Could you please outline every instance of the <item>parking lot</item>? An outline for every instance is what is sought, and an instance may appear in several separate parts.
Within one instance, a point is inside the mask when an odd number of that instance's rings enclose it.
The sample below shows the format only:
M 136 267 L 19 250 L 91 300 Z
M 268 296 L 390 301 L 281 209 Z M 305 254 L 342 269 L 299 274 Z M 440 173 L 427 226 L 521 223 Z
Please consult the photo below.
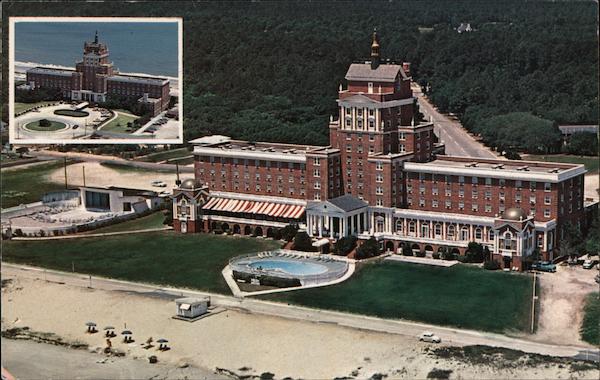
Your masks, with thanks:
M 134 135 L 143 135 L 152 134 L 155 138 L 160 139 L 175 139 L 179 137 L 180 127 L 180 121 L 174 118 L 170 118 L 166 117 L 166 111 L 154 117 L 150 121 L 135 132 L 134 131 Z
M 538 323 L 538 329 L 532 339 L 549 343 L 581 345 L 586 344 L 580 340 L 579 331 L 583 316 L 583 308 L 585 296 L 591 292 L 598 291 L 599 284 L 595 282 L 594 277 L 600 273 L 596 268 L 590 269 L 583 269 L 581 265 L 574 266 L 558 265 L 556 273 L 541 273 L 537 275 L 540 287 L 540 311 Z

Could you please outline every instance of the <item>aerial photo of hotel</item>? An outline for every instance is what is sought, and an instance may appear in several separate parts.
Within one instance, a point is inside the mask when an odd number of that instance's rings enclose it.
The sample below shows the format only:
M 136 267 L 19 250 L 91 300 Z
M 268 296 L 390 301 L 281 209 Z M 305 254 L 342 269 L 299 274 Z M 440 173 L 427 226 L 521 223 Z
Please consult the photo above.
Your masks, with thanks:
M 98 143 L 143 141 L 180 142 L 182 129 L 179 115 L 178 92 L 169 78 L 142 74 L 124 74 L 112 63 L 108 44 L 90 27 L 90 40 L 81 41 L 83 48 L 82 59 L 76 62 L 73 69 L 64 67 L 23 64 L 14 63 L 13 68 L 25 74 L 15 80 L 14 126 L 11 130 L 11 138 L 18 143 L 56 142 L 64 140 L 76 140 L 71 143 Z
M 2 249 L 2 379 L 56 378 L 273 379 L 597 379 L 600 375 L 600 180 L 598 162 L 597 87 L 591 85 L 590 67 L 597 71 L 597 28 L 592 15 L 597 3 L 516 2 L 499 3 L 494 11 L 482 3 L 397 2 L 293 3 L 248 2 L 224 5 L 182 3 L 181 9 L 164 2 L 102 4 L 115 12 L 144 13 L 152 3 L 153 14 L 185 16 L 186 92 L 183 100 L 182 79 L 173 77 L 159 54 L 148 60 L 138 58 L 165 36 L 162 30 L 149 31 L 157 42 L 138 47 L 128 25 L 88 32 L 87 26 L 60 42 L 65 46 L 83 46 L 83 57 L 72 67 L 50 54 L 41 65 L 29 58 L 42 43 L 30 35 L 65 33 L 63 26 L 32 24 L 13 86 L 15 134 L 2 147 L 1 239 Z M 186 103 L 185 133 L 167 134 L 182 126 L 181 104 Z M 15 5 L 6 12 L 20 15 L 36 9 Z M 72 12 L 88 9 L 75 3 Z

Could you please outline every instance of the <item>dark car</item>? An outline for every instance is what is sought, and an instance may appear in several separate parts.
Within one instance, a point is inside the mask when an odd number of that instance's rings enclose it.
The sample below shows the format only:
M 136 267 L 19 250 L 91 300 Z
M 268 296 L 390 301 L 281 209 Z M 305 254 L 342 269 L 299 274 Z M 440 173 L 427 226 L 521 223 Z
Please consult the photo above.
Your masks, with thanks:
M 531 269 L 533 270 L 537 270 L 543 272 L 556 272 L 556 265 L 549 261 L 545 261 L 541 262 L 537 262 L 532 264 Z
M 79 127 L 79 125 L 75 125 L 71 128 L 74 129 L 78 129 Z

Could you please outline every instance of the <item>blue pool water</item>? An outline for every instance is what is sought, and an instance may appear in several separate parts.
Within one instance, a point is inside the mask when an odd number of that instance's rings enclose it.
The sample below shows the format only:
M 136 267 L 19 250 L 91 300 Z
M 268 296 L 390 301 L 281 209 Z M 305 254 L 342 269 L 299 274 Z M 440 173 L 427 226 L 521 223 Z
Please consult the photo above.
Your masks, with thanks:
M 282 260 L 274 259 L 267 260 L 259 260 L 248 264 L 252 269 L 275 270 L 285 272 L 292 275 L 318 275 L 327 272 L 327 267 L 316 263 L 303 261 Z

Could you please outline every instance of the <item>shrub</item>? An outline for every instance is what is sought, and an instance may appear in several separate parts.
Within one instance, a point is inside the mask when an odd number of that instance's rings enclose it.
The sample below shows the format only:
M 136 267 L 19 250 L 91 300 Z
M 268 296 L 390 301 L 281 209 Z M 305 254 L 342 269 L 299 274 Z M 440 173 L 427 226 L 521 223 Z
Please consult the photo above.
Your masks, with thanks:
M 487 260 L 486 262 L 485 260 L 483 267 L 487 270 L 496 270 L 500 269 L 500 264 L 495 260 Z
M 314 247 L 312 246 L 312 242 L 310 238 L 306 232 L 302 231 L 303 232 L 298 232 L 294 238 L 294 240 L 293 249 L 301 251 L 314 251 Z
M 449 379 L 451 374 L 453 371 L 451 370 L 447 370 L 434 368 L 427 374 L 427 378 L 430 379 Z
M 468 263 L 469 261 L 467 256 L 461 255 L 456 255 L 454 259 L 460 262 L 461 263 Z
M 355 236 L 346 236 L 348 237 L 343 237 L 336 242 L 335 245 L 335 254 L 340 255 L 346 256 L 347 255 L 356 247 L 357 239 Z
M 281 229 L 281 234 L 284 240 L 288 241 L 286 242 L 291 242 L 295 237 L 298 231 L 298 226 L 296 225 L 290 224 Z
M 442 250 L 442 252 L 441 256 L 443 260 L 454 260 L 455 256 L 451 251 L 449 247 L 444 247 Z
M 435 259 L 440 259 L 440 254 L 439 252 L 435 252 L 432 254 L 432 258 Z
M 485 262 L 484 261 L 484 248 L 482 244 L 475 242 L 469 242 L 466 254 L 467 260 L 466 262 L 479 263 Z
M 414 254 L 412 248 L 406 244 L 405 244 L 402 249 L 402 255 L 405 256 L 414 256 Z
M 380 254 L 379 244 L 375 238 L 376 237 L 371 237 L 356 249 L 356 259 L 363 259 L 372 257 L 376 256 Z
M 38 123 L 40 127 L 42 127 L 47 128 L 51 126 L 51 122 L 49 120 L 45 119 L 40 119 Z
M 282 236 L 281 229 L 274 229 L 273 232 L 273 239 L 276 240 L 281 240 L 282 238 Z
M 418 257 L 425 257 L 426 255 L 425 251 L 422 251 L 420 250 L 418 251 L 414 254 Z
M 288 287 L 292 287 L 301 286 L 300 280 L 295 278 L 283 278 L 263 275 L 259 279 L 260 284 L 264 286 L 273 286 L 283 288 Z
M 173 215 L 172 208 L 168 208 L 166 212 L 164 213 L 165 217 L 162 224 L 172 226 L 173 224 Z

